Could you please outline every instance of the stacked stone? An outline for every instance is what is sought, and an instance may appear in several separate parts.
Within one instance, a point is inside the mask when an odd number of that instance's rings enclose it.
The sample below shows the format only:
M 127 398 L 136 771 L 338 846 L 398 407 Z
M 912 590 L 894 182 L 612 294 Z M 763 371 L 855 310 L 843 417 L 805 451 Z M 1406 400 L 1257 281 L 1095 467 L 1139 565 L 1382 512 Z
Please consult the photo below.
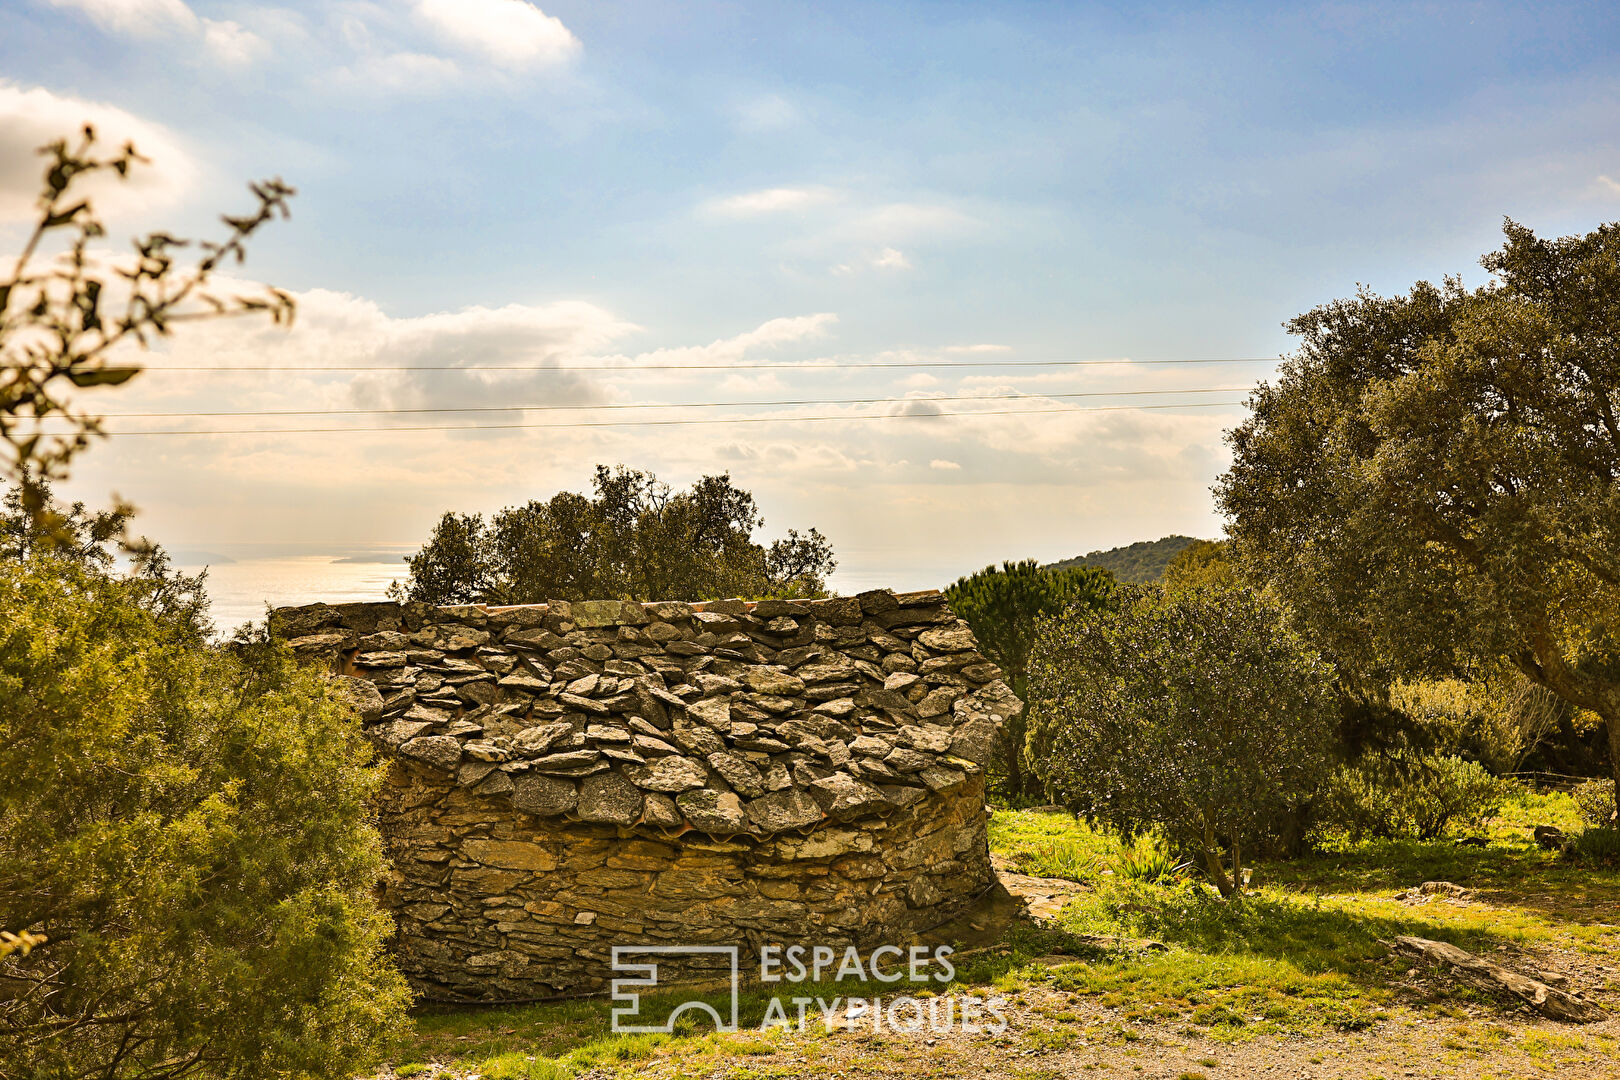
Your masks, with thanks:
M 373 738 L 389 750 L 455 776 L 458 784 L 537 816 L 724 836 L 810 829 L 826 821 L 892 813 L 983 771 L 996 727 L 1019 704 L 937 591 L 903 594 L 879 591 L 837 599 L 642 603 L 597 601 L 501 608 L 366 604 L 282 609 L 275 627 L 301 653 L 333 656 Z
M 508 998 L 601 990 L 614 975 L 607 960 L 615 944 L 890 944 L 956 915 L 993 881 L 986 840 L 982 772 L 997 725 L 1020 705 L 937 591 L 804 601 L 669 603 L 580 602 L 503 608 L 379 604 L 315 605 L 274 612 L 271 627 L 301 655 L 329 663 L 391 764 L 377 810 L 391 868 L 381 894 L 397 919 L 396 961 L 421 993 L 438 998 Z M 674 961 L 659 979 L 715 975 Z

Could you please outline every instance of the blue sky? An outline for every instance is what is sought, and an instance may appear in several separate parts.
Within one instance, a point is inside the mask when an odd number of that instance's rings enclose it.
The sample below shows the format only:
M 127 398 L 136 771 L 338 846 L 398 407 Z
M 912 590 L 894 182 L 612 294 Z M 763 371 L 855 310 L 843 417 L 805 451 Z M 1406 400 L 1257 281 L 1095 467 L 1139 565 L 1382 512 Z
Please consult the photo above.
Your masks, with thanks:
M 1611 5 L 1409 4 L 1254 5 L 569 3 L 484 0 L 255 5 L 173 0 L 0 0 L 0 212 L 28 174 L 17 164 L 36 133 L 85 111 L 159 149 L 150 183 L 112 203 L 114 232 L 157 224 L 202 231 L 213 211 L 241 205 L 241 181 L 278 172 L 300 188 L 292 220 L 256 242 L 248 272 L 299 293 L 306 317 L 293 335 L 201 333 L 171 349 L 177 360 L 466 364 L 467 377 L 151 376 L 116 407 L 245 408 L 945 395 L 1247 385 L 1265 367 L 795 373 L 802 360 L 1252 357 L 1286 350 L 1285 318 L 1367 283 L 1382 292 L 1457 271 L 1473 282 L 1506 214 L 1549 234 L 1588 230 L 1620 211 L 1619 11 Z M 842 552 L 846 584 L 931 584 L 1000 557 L 1054 557 L 1173 531 L 1215 533 L 1206 490 L 1225 460 L 1219 432 L 1241 414 L 1233 408 L 923 422 L 634 430 L 121 440 L 87 457 L 78 484 L 134 497 L 156 536 L 180 547 L 263 541 L 317 548 L 412 543 L 443 508 L 488 509 L 582 483 L 597 459 L 650 467 L 678 483 L 726 467 L 758 496 L 772 529 L 817 523 Z M 607 357 L 621 373 L 511 378 L 476 371 L 491 359 L 567 363 Z M 782 367 L 677 377 L 633 371 L 668 357 Z

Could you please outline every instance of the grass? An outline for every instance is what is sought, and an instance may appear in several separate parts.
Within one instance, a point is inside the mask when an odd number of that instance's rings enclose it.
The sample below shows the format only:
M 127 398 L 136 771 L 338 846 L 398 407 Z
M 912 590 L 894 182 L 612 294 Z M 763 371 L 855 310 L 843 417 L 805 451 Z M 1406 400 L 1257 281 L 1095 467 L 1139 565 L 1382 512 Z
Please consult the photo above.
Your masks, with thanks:
M 1620 869 L 1571 864 L 1535 847 L 1529 830 L 1540 822 L 1578 830 L 1572 799 L 1521 792 L 1506 800 L 1499 815 L 1470 833 L 1486 838 L 1486 847 L 1458 846 L 1454 839 L 1331 844 L 1300 860 L 1264 864 L 1257 872 L 1258 889 L 1223 902 L 1203 883 L 1164 877 L 1165 852 L 1149 839 L 1128 845 L 1065 814 L 997 810 L 990 823 L 991 847 L 1021 873 L 1070 879 L 1088 887 L 1050 927 L 1015 924 L 992 950 L 957 958 L 957 980 L 936 993 L 1003 998 L 1011 1014 L 1027 1006 L 1027 1022 L 984 1044 L 1007 1056 L 1007 1075 L 1047 1076 L 1035 1063 L 1020 1073 L 1019 1055 L 1058 1053 L 1101 1042 L 1122 1053 L 1133 1043 L 1200 1038 L 1226 1045 L 1272 1036 L 1318 1036 L 1386 1027 L 1393 1033 L 1417 1023 L 1445 1025 L 1444 1051 L 1482 1062 L 1510 1050 L 1552 1068 L 1580 1053 L 1614 1054 L 1614 1039 L 1513 1034 L 1510 1010 L 1441 979 L 1413 977 L 1407 960 L 1393 958 L 1382 942 L 1399 933 L 1448 940 L 1475 952 L 1559 950 L 1614 968 L 1620 949 Z M 814 1074 L 832 1036 L 814 1022 L 802 1033 L 756 1029 L 771 995 L 757 990 L 739 1002 L 743 1031 L 724 1036 L 684 1013 L 672 1035 L 613 1036 L 606 1000 L 420 1015 L 389 1053 L 397 1076 L 557 1080 L 581 1074 L 633 1075 L 654 1067 L 672 1077 L 720 1074 L 753 1080 Z M 962 1066 L 949 1045 L 907 1051 L 880 1035 L 837 1035 L 838 1052 L 862 1054 L 927 1075 L 952 1075 Z M 1475 903 L 1396 901 L 1395 893 L 1429 880 L 1450 880 L 1475 891 Z M 793 987 L 795 997 L 893 997 L 895 986 L 847 982 Z M 655 1019 L 687 997 L 644 998 L 644 1014 Z M 1110 1019 L 1097 1028 L 1098 1008 Z

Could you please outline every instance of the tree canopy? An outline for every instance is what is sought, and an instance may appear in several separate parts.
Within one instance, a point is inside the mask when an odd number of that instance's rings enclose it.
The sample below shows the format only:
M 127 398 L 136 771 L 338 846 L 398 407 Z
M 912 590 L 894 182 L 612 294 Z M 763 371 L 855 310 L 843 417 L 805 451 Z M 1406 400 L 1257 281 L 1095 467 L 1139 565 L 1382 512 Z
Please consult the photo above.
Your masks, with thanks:
M 1406 296 L 1382 297 L 1365 291 L 1310 311 L 1288 324 L 1302 344 L 1275 381 L 1251 397 L 1252 417 L 1229 434 L 1235 461 L 1216 490 L 1244 574 L 1275 588 L 1363 691 L 1405 676 L 1447 676 L 1502 658 L 1574 706 L 1595 712 L 1607 724 L 1612 766 L 1620 772 L 1620 395 L 1620 225 L 1606 225 L 1586 235 L 1548 241 L 1509 221 L 1504 246 L 1481 261 L 1494 280 L 1472 291 L 1453 278 L 1438 287 L 1421 281 Z
M 1019 699 L 1027 701 L 1029 662 L 1040 618 L 1056 615 L 1075 602 L 1090 607 L 1106 607 L 1114 601 L 1115 581 L 1108 571 L 1093 568 L 1043 569 L 1032 559 L 989 566 L 948 586 L 945 594 L 954 612 L 969 623 L 984 654 L 1001 668 Z M 1013 801 L 1039 793 L 1039 786 L 1025 764 L 1027 710 L 1007 719 L 998 733 L 990 767 L 991 777 Z
M 422 549 L 407 559 L 410 577 L 393 592 L 407 599 L 439 604 L 473 602 L 512 604 L 603 598 L 642 600 L 821 595 L 836 564 L 829 542 L 813 527 L 803 534 L 795 530 L 765 546 L 752 538 L 764 523 L 751 494 L 733 485 L 729 474 L 705 476 L 685 491 L 675 492 L 648 471 L 597 466 L 591 496 L 568 492 L 500 511 L 487 521 L 479 514 L 445 513 Z
M 1281 613 L 1248 590 L 1214 587 L 1174 590 L 1146 587 L 1126 591 L 1116 611 L 1076 605 L 1042 624 L 1031 662 L 1031 760 L 1050 793 L 1079 813 L 1128 834 L 1159 828 L 1176 844 L 1200 852 L 1211 878 L 1224 896 L 1242 888 L 1243 852 L 1264 828 L 1296 801 L 1312 792 L 1329 767 L 1335 721 L 1331 668 L 1283 624 Z

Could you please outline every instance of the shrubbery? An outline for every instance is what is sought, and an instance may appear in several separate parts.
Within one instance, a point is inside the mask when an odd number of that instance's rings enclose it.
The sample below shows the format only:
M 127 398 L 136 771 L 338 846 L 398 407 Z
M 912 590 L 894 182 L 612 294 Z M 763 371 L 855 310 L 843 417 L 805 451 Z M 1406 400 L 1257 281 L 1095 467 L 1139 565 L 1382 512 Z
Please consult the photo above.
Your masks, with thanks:
M 45 934 L 46 943 L 0 960 L 0 1073 L 56 1077 L 332 1077 L 355 1067 L 404 1009 L 407 991 L 381 952 L 389 924 L 368 895 L 383 865 L 366 803 L 378 779 L 352 713 L 330 697 L 322 678 L 294 667 L 284 650 L 263 642 L 234 653 L 203 644 L 190 624 L 153 603 L 153 592 L 88 565 L 39 552 L 0 561 L 0 858 L 0 930 Z
M 1407 758 L 1373 759 L 1337 769 L 1325 784 L 1317 804 L 1318 819 L 1323 827 L 1343 829 L 1355 841 L 1368 837 L 1434 839 L 1454 824 L 1473 825 L 1493 811 L 1505 795 L 1507 786 L 1476 763 L 1453 756 L 1433 754 Z
M 1223 896 L 1242 888 L 1242 857 L 1286 809 L 1315 790 L 1329 765 L 1336 717 L 1331 696 L 1332 669 L 1285 627 L 1278 611 L 1245 589 L 1211 587 L 1172 591 L 1150 588 L 1125 593 L 1116 612 L 1079 605 L 1042 624 L 1031 666 L 1030 758 L 1052 795 L 1090 820 L 1105 823 L 1128 836 L 1156 829 L 1176 848 L 1197 852 Z
M 1588 827 L 1594 829 L 1616 826 L 1616 809 L 1615 784 L 1613 780 L 1600 779 L 1588 781 L 1577 786 L 1571 792 L 1584 822 Z

